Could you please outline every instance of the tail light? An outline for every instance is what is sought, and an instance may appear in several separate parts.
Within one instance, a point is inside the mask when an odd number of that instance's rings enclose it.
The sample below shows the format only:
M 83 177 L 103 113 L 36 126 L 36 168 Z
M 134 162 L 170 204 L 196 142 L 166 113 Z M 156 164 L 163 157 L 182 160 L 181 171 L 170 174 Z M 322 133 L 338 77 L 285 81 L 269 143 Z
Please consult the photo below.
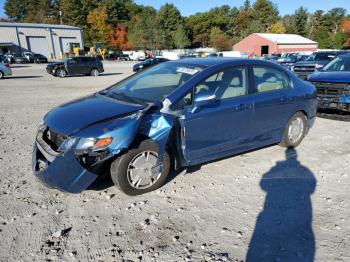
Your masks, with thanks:
M 10 67 L 10 65 L 9 64 L 5 64 L 6 67 Z

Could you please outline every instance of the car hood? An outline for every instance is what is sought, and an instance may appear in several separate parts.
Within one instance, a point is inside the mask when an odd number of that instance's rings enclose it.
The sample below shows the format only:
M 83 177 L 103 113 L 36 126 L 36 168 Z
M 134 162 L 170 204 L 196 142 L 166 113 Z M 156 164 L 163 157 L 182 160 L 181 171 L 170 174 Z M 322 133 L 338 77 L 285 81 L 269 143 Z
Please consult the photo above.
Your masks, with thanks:
M 44 119 L 45 124 L 56 132 L 67 135 L 71 135 L 86 127 L 98 122 L 109 119 L 124 116 L 145 108 L 143 105 L 133 104 L 103 96 L 99 94 L 96 94 L 91 96 L 85 97 L 62 105 L 55 108 L 46 115 Z
M 320 82 L 339 83 L 350 83 L 350 72 L 318 72 L 311 75 L 308 80 L 311 81 L 316 82 Z
M 330 61 L 326 61 L 327 60 L 323 61 L 300 61 L 294 64 L 297 66 L 312 65 L 325 65 Z

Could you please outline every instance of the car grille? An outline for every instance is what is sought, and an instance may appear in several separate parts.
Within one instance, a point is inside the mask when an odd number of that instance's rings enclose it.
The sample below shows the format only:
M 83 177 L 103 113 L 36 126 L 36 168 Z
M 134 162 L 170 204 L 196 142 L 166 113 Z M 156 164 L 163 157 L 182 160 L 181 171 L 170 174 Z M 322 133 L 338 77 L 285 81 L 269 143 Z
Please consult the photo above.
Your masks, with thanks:
M 327 83 L 317 82 L 313 82 L 317 89 L 317 93 L 319 97 L 340 97 L 344 92 L 344 91 L 348 90 L 349 84 L 343 83 Z
M 294 66 L 294 72 L 297 73 L 311 73 L 315 72 L 315 65 L 308 65 L 306 66 Z
M 62 144 L 68 137 L 65 135 L 57 133 L 54 131 L 50 129 L 47 129 L 44 133 L 44 137 L 43 137 L 46 143 L 48 143 L 53 150 L 57 151 L 58 149 Z

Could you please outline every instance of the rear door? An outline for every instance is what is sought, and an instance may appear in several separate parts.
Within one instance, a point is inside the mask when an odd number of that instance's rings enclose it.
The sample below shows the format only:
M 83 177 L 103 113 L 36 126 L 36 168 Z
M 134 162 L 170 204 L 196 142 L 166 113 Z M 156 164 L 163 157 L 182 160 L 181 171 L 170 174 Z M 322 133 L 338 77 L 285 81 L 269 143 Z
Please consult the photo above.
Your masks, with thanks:
M 192 164 L 196 164 L 228 155 L 237 152 L 245 151 L 250 145 L 253 132 L 253 99 L 249 92 L 248 70 L 246 66 L 239 66 L 220 71 L 211 76 L 195 87 L 194 97 L 204 92 L 208 92 L 216 95 L 216 102 L 207 106 L 205 106 L 196 111 L 193 110 L 193 106 L 185 106 L 183 115 L 180 120 L 182 128 L 182 146 L 185 159 Z
M 273 67 L 254 65 L 252 69 L 255 94 L 254 97 L 254 119 L 255 139 L 254 139 L 256 146 L 261 146 L 273 143 L 281 142 L 283 132 L 286 124 L 294 112 L 295 108 L 294 95 L 294 90 L 288 77 L 283 71 Z

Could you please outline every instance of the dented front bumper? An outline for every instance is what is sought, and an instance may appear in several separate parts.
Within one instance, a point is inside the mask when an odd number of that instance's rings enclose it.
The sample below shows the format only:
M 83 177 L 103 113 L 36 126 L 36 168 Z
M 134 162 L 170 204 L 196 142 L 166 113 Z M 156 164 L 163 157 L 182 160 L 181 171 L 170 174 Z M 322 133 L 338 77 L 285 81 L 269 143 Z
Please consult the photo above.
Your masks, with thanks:
M 33 148 L 32 163 L 32 168 L 35 175 L 43 184 L 51 188 L 55 188 L 61 191 L 72 193 L 79 193 L 86 189 L 97 177 L 97 175 L 83 167 L 74 151 L 71 149 L 64 153 L 58 153 L 51 149 L 49 145 L 40 137 L 40 132 L 39 132 Z

